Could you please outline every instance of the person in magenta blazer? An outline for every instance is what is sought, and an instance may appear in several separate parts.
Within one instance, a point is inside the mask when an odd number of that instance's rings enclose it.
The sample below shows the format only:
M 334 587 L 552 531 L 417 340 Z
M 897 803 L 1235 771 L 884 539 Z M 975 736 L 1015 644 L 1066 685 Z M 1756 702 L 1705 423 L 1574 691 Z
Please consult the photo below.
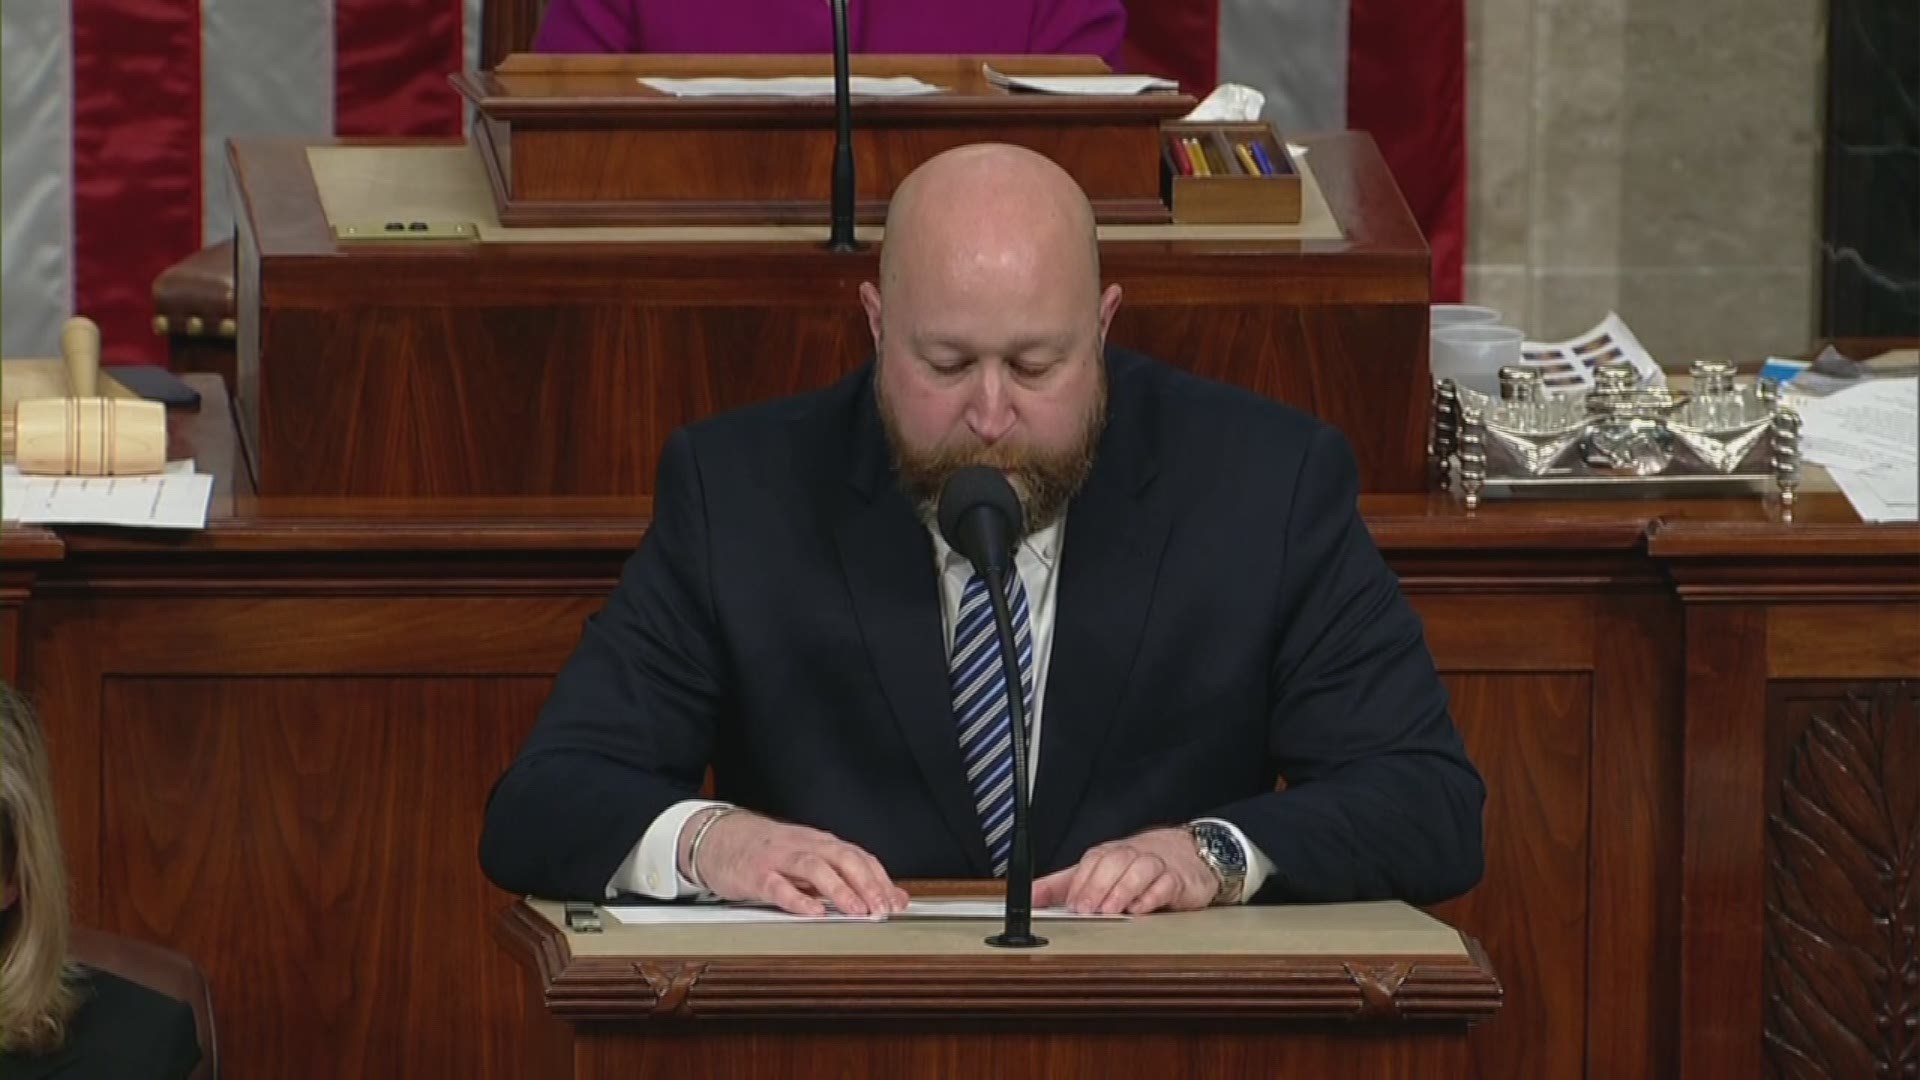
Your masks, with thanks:
M 599 0 L 552 0 L 534 44 L 538 53 L 825 53 L 833 50 L 831 7 L 825 0 Z M 849 46 L 855 53 L 1096 54 L 1117 70 L 1127 20 L 1121 0 L 967 0 L 963 3 L 928 0 L 851 0 L 849 7 Z

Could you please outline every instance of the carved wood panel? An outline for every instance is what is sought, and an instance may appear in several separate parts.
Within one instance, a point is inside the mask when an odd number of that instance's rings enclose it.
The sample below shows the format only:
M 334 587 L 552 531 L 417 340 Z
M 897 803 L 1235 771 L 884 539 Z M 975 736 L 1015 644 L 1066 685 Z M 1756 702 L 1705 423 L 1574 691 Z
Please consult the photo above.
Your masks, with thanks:
M 1769 703 L 1764 981 L 1764 1051 L 1768 1074 L 1775 1077 L 1920 1077 L 1920 682 L 1774 684 Z

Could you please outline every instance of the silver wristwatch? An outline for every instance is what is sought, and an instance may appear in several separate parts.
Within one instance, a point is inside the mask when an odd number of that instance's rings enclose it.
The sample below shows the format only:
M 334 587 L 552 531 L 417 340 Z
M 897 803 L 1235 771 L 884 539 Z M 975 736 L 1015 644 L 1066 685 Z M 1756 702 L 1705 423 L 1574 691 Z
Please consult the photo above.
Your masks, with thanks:
M 1220 886 L 1211 902 L 1216 905 L 1234 904 L 1242 901 L 1248 866 L 1247 854 L 1231 830 L 1219 822 L 1201 821 L 1188 824 L 1186 828 L 1193 837 L 1200 856 L 1220 877 Z

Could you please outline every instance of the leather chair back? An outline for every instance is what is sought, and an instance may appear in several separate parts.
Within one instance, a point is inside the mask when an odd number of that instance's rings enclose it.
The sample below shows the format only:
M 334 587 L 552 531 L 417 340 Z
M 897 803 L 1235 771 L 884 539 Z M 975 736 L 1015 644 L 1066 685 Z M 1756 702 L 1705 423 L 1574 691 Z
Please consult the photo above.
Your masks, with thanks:
M 210 984 L 197 964 L 187 956 L 153 944 L 92 929 L 75 927 L 71 948 L 74 959 L 92 968 L 107 971 L 153 991 L 188 1003 L 193 1010 L 202 1055 L 201 1062 L 192 1075 L 192 1080 L 218 1080 L 218 1049 Z
M 481 36 L 481 68 L 488 69 L 497 66 L 500 60 L 509 55 L 530 50 L 549 0 L 485 0 L 483 6 Z

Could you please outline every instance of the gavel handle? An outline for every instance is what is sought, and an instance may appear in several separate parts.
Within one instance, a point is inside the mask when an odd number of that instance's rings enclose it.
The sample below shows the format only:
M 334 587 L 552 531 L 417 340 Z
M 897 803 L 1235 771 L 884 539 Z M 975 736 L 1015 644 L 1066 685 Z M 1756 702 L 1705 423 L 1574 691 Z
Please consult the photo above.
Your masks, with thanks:
M 75 317 L 68 321 L 62 333 L 62 351 L 68 376 L 70 396 L 77 398 L 91 398 L 97 396 L 98 374 L 100 363 L 101 334 L 97 324 L 85 317 Z

